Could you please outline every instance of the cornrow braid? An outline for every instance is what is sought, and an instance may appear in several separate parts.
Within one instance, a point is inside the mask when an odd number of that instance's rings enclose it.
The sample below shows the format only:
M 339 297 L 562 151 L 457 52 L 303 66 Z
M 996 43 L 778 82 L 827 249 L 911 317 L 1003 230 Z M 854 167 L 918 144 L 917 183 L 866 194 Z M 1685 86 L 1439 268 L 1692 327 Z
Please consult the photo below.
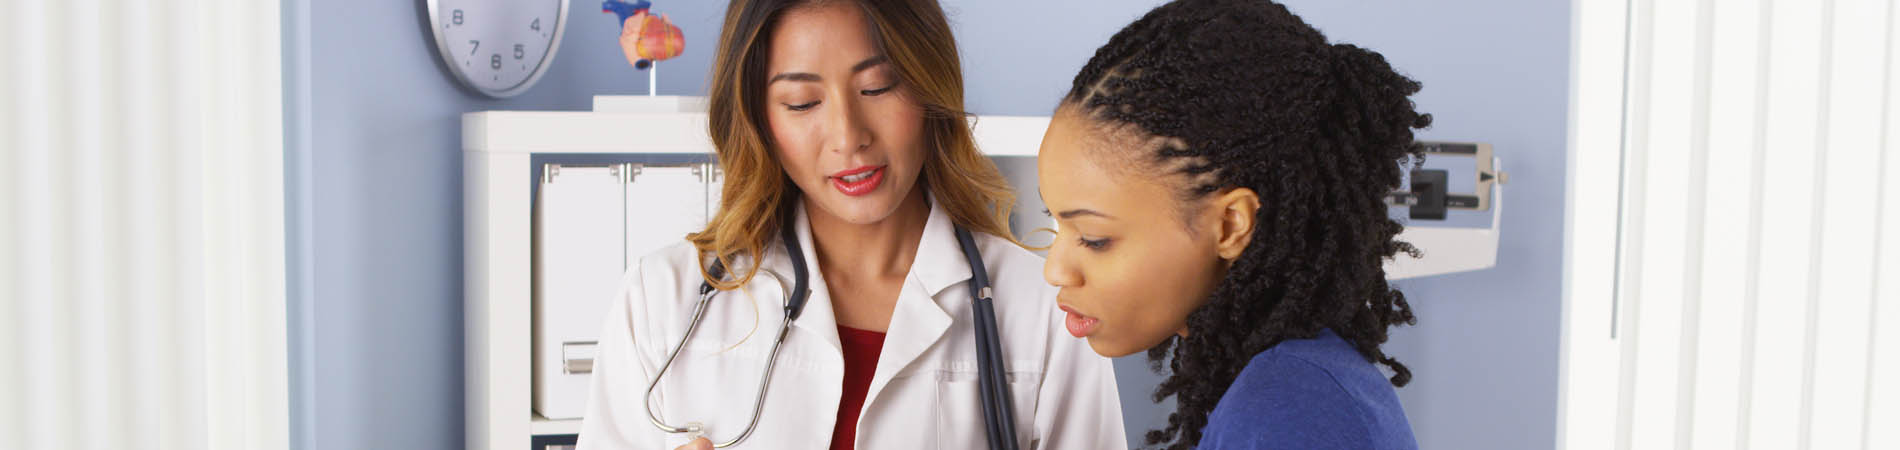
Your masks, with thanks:
M 1403 168 L 1423 162 L 1412 132 L 1430 125 L 1431 116 L 1417 112 L 1410 98 L 1421 84 L 1395 72 L 1382 55 L 1353 45 L 1328 43 L 1323 34 L 1279 4 L 1261 0 L 1179 0 L 1160 6 L 1114 35 L 1081 69 L 1063 103 L 1102 127 L 1132 127 L 1172 145 L 1114 149 L 1136 162 L 1178 173 L 1180 203 L 1193 205 L 1226 188 L 1249 188 L 1263 199 L 1252 240 L 1202 307 L 1189 314 L 1187 337 L 1171 337 L 1148 351 L 1152 365 L 1168 364 L 1170 374 L 1153 393 L 1155 402 L 1173 396 L 1178 403 L 1165 428 L 1148 432 L 1145 444 L 1183 450 L 1197 445 L 1210 412 L 1251 357 L 1285 340 L 1312 338 L 1329 327 L 1368 360 L 1389 367 L 1395 387 L 1409 383 L 1412 371 L 1380 349 L 1392 326 L 1417 322 L 1404 294 L 1386 284 L 1382 262 L 1400 253 L 1418 255 L 1416 247 L 1393 239 L 1404 227 L 1389 217 L 1383 196 L 1401 184 Z

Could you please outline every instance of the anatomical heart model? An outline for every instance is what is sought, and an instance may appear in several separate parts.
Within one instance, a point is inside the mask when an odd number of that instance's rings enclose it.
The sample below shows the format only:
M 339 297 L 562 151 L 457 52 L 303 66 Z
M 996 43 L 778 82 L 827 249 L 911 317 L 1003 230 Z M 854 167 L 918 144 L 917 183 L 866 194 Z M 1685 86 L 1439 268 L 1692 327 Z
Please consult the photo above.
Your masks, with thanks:
M 681 30 L 664 14 L 656 16 L 649 13 L 651 1 L 639 0 L 631 3 L 621 0 L 605 0 L 602 5 L 603 12 L 617 14 L 623 26 L 619 41 L 628 62 L 638 70 L 648 70 L 653 63 L 678 56 L 684 50 L 684 39 Z

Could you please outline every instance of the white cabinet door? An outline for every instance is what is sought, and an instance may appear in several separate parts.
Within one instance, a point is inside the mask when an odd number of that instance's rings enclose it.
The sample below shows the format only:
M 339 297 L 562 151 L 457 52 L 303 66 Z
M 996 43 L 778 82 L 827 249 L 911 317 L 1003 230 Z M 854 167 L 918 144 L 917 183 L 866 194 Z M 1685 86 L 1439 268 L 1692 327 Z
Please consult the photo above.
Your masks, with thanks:
M 625 186 L 625 209 L 626 213 L 625 242 L 629 266 L 636 262 L 640 257 L 685 240 L 687 234 L 701 231 L 708 219 L 707 195 L 708 186 L 703 175 L 706 166 L 663 167 L 647 166 L 637 171 L 631 182 Z
M 558 167 L 544 170 L 537 197 L 534 244 L 534 326 L 533 330 L 534 410 L 551 419 L 578 418 L 584 409 L 588 374 L 591 370 L 592 352 L 604 314 L 625 266 L 622 167 Z
M 600 167 L 561 167 L 543 172 L 536 211 L 534 353 L 534 410 L 548 419 L 577 419 L 584 411 L 592 360 L 603 314 L 608 311 L 623 273 L 644 255 L 684 241 L 686 234 L 700 231 L 708 219 L 709 197 L 716 197 L 705 173 L 710 165 L 654 166 L 618 164 Z

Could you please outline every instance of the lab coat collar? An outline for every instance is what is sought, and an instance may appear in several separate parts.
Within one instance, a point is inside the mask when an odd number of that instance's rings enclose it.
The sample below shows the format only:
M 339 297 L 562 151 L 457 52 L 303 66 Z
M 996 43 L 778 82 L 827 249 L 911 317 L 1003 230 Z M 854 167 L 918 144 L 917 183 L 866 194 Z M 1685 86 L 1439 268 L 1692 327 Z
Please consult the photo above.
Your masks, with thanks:
M 794 322 L 793 326 L 811 334 L 829 346 L 842 362 L 842 348 L 838 334 L 835 313 L 829 297 L 829 292 L 815 253 L 815 243 L 811 234 L 810 224 L 803 201 L 794 201 L 793 226 L 802 251 L 801 255 L 786 255 L 782 242 L 775 242 L 779 247 L 775 250 L 780 257 L 769 260 L 772 266 L 787 277 L 795 277 L 789 257 L 803 258 L 809 271 L 808 288 L 810 292 L 804 310 Z
M 949 287 L 963 283 L 971 278 L 971 269 L 955 235 L 955 223 L 933 194 L 928 196 L 931 207 L 911 270 L 914 278 L 921 282 L 927 296 L 934 297 Z
M 955 238 L 953 222 L 933 195 L 929 198 L 931 209 L 909 272 L 898 298 L 872 381 L 867 390 L 864 411 L 872 411 L 882 390 L 900 373 L 945 336 L 953 323 L 953 318 L 938 301 L 937 295 L 946 288 L 970 278 L 970 271 Z
M 971 270 L 955 237 L 952 219 L 932 194 L 929 198 L 931 209 L 911 267 L 898 298 L 873 380 L 867 395 L 867 406 L 893 377 L 944 336 L 954 320 L 936 299 L 936 295 L 971 278 Z M 795 202 L 794 227 L 810 272 L 809 286 L 812 292 L 804 311 L 792 325 L 811 334 L 827 344 L 842 358 L 842 349 L 838 335 L 834 309 L 817 259 L 807 211 L 801 201 Z M 790 259 L 781 256 L 769 259 L 768 266 L 791 277 Z M 773 252 L 784 256 L 782 244 Z

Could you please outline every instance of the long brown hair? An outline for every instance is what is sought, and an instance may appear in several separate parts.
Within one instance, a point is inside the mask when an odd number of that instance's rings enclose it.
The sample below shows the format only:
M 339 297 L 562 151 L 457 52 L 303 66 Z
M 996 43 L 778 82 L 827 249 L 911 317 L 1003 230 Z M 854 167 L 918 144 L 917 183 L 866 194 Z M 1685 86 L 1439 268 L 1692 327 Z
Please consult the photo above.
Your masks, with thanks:
M 720 208 L 703 231 L 686 236 L 699 249 L 701 273 L 716 289 L 732 290 L 750 281 L 759 267 L 735 268 L 733 259 L 750 254 L 756 259 L 778 228 L 796 196 L 787 194 L 797 190 L 776 158 L 765 119 L 766 60 L 770 46 L 769 38 L 784 12 L 824 0 L 731 0 L 726 13 L 709 86 L 708 131 L 726 176 Z M 925 109 L 926 159 L 922 169 L 925 186 L 956 224 L 1017 242 L 1006 224 L 1015 195 L 992 162 L 976 148 L 964 108 L 960 60 L 951 29 L 939 4 L 934 0 L 852 0 L 863 12 L 880 49 L 896 70 L 907 95 Z M 707 255 L 715 257 L 739 276 L 726 283 L 705 273 Z

